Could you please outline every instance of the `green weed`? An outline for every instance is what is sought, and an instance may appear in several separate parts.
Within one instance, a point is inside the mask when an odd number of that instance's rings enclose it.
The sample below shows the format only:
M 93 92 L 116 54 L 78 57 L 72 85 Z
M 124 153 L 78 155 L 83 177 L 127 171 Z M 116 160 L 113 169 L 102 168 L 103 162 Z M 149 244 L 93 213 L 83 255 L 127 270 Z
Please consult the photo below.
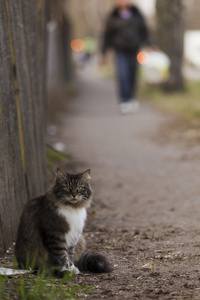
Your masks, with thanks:
M 62 279 L 58 279 L 57 277 L 53 276 L 51 271 L 43 268 L 36 273 L 28 273 L 21 275 L 17 275 L 10 277 L 4 275 L 0 275 L 0 300 L 50 300 L 79 299 L 79 296 L 90 292 L 94 289 L 91 287 L 77 285 L 79 286 L 73 285 L 74 273 L 66 273 Z M 13 260 L 13 269 L 18 269 L 15 258 Z
M 68 154 L 70 153 L 62 152 L 55 150 L 49 146 L 48 145 L 46 151 L 47 165 L 49 170 L 51 171 L 55 170 L 55 164 L 56 166 L 58 162 L 62 162 L 71 156 Z
M 73 274 L 66 274 L 62 279 L 58 279 L 47 275 L 47 274 L 44 270 L 40 275 L 27 274 L 21 275 L 18 277 L 13 277 L 9 278 L 6 276 L 0 276 L 0 299 L 3 300 L 13 299 L 14 300 L 51 300 L 58 299 L 56 300 L 71 299 L 78 299 L 78 293 L 84 294 L 91 292 L 93 288 L 91 288 L 84 286 L 73 286 L 72 282 Z
M 5 278 L 2 276 L 0 276 L 0 299 L 5 299 L 5 288 L 6 278 Z

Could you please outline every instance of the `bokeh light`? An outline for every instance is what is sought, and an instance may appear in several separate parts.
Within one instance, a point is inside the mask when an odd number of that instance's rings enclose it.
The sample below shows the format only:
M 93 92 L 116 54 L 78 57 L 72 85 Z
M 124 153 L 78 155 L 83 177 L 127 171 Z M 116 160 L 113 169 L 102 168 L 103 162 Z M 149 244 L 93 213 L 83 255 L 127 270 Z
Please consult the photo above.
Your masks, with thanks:
M 87 36 L 89 37 L 84 38 L 84 51 L 87 53 L 93 54 L 94 53 L 97 51 L 98 47 L 97 39 L 93 37 Z
M 143 65 L 148 64 L 150 58 L 150 54 L 148 52 L 142 51 L 140 52 L 139 52 L 137 56 L 137 60 L 139 63 L 139 64 Z
M 81 39 L 75 39 L 71 41 L 71 49 L 76 52 L 81 52 L 84 48 L 84 41 Z

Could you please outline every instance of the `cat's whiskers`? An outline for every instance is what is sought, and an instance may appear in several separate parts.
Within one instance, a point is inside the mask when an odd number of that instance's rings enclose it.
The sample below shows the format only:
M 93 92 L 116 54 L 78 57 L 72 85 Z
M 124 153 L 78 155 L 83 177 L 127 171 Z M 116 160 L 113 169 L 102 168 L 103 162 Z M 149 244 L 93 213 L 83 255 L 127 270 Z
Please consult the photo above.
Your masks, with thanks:
M 93 200 L 92 203 L 92 208 L 94 208 L 98 211 L 102 210 L 101 209 L 100 205 L 98 204 Z

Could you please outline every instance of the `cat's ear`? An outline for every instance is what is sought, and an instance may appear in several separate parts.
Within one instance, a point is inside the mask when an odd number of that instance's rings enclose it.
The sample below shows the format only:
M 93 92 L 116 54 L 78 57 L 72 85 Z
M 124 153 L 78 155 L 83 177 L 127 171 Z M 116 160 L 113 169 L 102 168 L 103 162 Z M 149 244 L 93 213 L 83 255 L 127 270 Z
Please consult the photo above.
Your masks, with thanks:
M 91 179 L 90 172 L 92 170 L 89 169 L 84 172 L 80 174 L 82 180 L 87 182 Z
M 64 176 L 66 176 L 66 174 L 62 169 L 58 167 L 56 173 L 56 178 L 60 178 Z

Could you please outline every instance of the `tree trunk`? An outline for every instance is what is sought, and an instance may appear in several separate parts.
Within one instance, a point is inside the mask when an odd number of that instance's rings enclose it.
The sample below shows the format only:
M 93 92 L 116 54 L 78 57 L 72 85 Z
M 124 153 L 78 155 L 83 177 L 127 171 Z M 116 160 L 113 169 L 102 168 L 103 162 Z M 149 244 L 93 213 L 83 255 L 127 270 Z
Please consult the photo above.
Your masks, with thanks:
M 183 52 L 184 25 L 184 9 L 183 0 L 175 0 L 171 1 L 167 0 L 157 0 L 156 4 L 157 14 L 157 37 L 158 43 L 160 47 L 169 57 L 171 61 L 170 76 L 169 80 L 165 83 L 164 87 L 169 91 L 174 91 L 183 89 L 184 83 L 182 72 Z
M 23 1 L 1 0 L 0 3 L 0 116 L 0 255 L 3 254 L 15 239 L 18 224 L 24 204 L 28 201 L 29 198 L 35 197 L 44 192 L 46 188 L 46 176 L 45 149 L 44 144 L 46 123 L 45 118 L 44 75 L 44 53 L 45 5 L 46 1 L 36 0 Z

